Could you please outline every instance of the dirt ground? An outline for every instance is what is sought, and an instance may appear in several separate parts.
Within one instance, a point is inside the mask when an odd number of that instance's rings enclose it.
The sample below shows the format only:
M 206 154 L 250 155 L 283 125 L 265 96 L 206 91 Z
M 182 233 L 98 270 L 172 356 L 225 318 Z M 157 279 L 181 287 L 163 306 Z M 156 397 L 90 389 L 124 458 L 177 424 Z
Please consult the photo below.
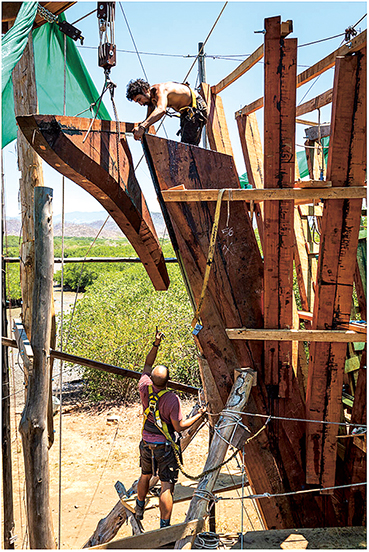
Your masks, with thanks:
M 61 459 L 61 549 L 81 549 L 93 532 L 100 519 L 104 518 L 117 503 L 118 497 L 114 485 L 119 479 L 128 490 L 140 474 L 138 448 L 142 422 L 141 407 L 139 403 L 125 406 L 115 405 L 90 408 L 77 400 L 77 405 L 67 404 L 63 407 Z M 13 453 L 13 469 L 16 549 L 27 548 L 26 519 L 24 504 L 24 485 L 23 462 L 20 435 L 15 436 L 15 423 L 19 425 L 20 411 L 12 414 Z M 55 537 L 58 537 L 59 499 L 59 466 L 60 418 L 58 413 L 54 418 L 55 430 L 55 441 L 49 452 L 50 486 L 50 496 Z M 241 500 L 224 500 L 216 504 L 216 532 L 235 533 L 241 531 Z M 208 430 L 205 426 L 197 435 L 184 454 L 184 463 L 188 473 L 195 474 L 202 472 L 208 448 Z M 262 529 L 258 514 L 252 502 L 248 500 L 244 502 L 243 531 Z M 150 499 L 143 523 L 144 529 L 148 531 L 159 527 L 158 497 Z M 235 459 L 222 469 L 220 481 L 224 486 L 241 481 L 241 472 Z M 188 500 L 174 505 L 171 523 L 183 523 L 189 504 Z M 188 487 L 196 488 L 196 484 L 180 475 L 174 498 L 188 494 Z M 133 534 L 130 525 L 123 525 L 115 538 L 122 538 Z M 220 496 L 235 498 L 242 495 L 240 489 L 224 493 Z M 189 414 L 192 402 L 184 402 L 184 414 Z M 107 421 L 109 417 L 117 418 L 113 423 Z M 249 492 L 246 486 L 245 495 Z

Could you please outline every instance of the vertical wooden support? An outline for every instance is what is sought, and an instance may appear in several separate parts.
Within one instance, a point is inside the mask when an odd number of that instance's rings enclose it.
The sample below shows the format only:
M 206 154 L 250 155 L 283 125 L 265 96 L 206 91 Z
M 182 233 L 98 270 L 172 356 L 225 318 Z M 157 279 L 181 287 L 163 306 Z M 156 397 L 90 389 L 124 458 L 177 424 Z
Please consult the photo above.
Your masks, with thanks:
M 367 471 L 366 453 L 357 447 L 351 438 L 347 444 L 344 465 L 345 471 L 345 483 L 350 484 L 360 483 L 366 481 Z M 366 425 L 367 421 L 367 379 L 366 356 L 366 351 L 364 350 L 361 361 L 355 393 L 351 419 L 352 423 Z M 358 526 L 365 523 L 366 515 L 366 490 L 365 485 L 346 489 L 345 496 L 347 505 L 348 503 L 346 525 L 351 526 Z
M 309 312 L 310 310 L 310 305 L 308 296 L 309 274 L 309 262 L 308 253 L 306 247 L 306 243 L 303 226 L 300 214 L 299 208 L 295 206 L 294 211 L 294 257 L 297 280 L 301 303 L 302 310 Z
M 293 187 L 295 171 L 295 135 L 297 39 L 281 39 L 281 17 L 273 17 L 265 20 L 266 35 L 264 45 L 265 68 L 264 119 L 264 175 L 266 188 Z M 283 328 L 292 327 L 293 238 L 293 226 L 294 206 L 293 201 L 267 201 L 264 209 L 264 328 Z M 291 343 L 265 342 L 265 381 L 271 396 L 288 397 L 291 389 L 292 374 L 291 361 L 292 354 Z
M 2 346 L 2 424 L 2 472 L 3 478 L 2 482 L 3 488 L 3 525 L 4 537 L 3 539 L 4 549 L 14 549 L 13 531 L 14 525 L 13 491 L 12 480 L 12 461 L 11 438 L 10 405 L 10 385 L 9 376 L 8 347 Z M 6 304 L 6 265 L 3 258 L 3 243 L 4 213 L 2 208 L 2 230 L 1 234 L 2 240 L 2 265 L 1 269 L 2 281 L 2 335 L 7 336 L 7 330 L 8 326 Z
M 216 427 L 214 435 L 209 449 L 209 453 L 204 467 L 204 471 L 215 468 L 223 462 L 228 448 L 228 444 L 235 429 L 235 416 L 241 421 L 241 417 L 233 412 L 242 412 L 247 403 L 252 388 L 253 380 L 253 370 L 249 369 L 245 369 L 240 372 L 233 386 L 224 410 L 221 415 Z M 218 476 L 220 467 L 202 477 L 190 503 L 185 522 L 204 517 L 207 509 L 208 504 L 206 493 L 212 492 Z M 186 537 L 176 542 L 175 549 L 187 548 L 190 541 L 190 537 Z M 228 414 L 226 410 L 232 410 L 233 414 Z
M 354 279 L 356 292 L 358 300 L 360 314 L 362 319 L 365 320 L 367 319 L 367 303 L 366 299 L 367 281 L 367 239 L 365 234 L 365 237 L 360 237 L 361 233 L 360 231 L 355 272 Z
M 320 252 L 318 264 L 317 286 L 313 317 L 313 329 L 336 328 L 339 323 L 349 322 L 361 212 L 361 200 L 326 200 L 322 219 Z M 362 50 L 356 54 L 337 59 L 334 79 L 331 134 L 327 172 L 327 179 L 331 180 L 333 186 L 347 186 L 364 184 L 365 178 L 366 143 L 366 51 Z M 342 404 L 342 388 L 346 348 L 346 344 L 315 343 L 311 345 L 307 395 L 307 418 L 339 423 Z M 338 425 L 330 424 L 307 424 L 307 483 L 319 484 L 324 487 L 333 486 L 335 481 Z
M 27 399 L 20 423 L 20 431 L 22 438 L 25 469 L 27 501 L 27 514 L 30 543 L 30 548 L 40 549 L 45 548 L 55 548 L 55 543 L 53 535 L 51 511 L 49 500 L 49 475 L 48 452 L 47 417 L 47 408 L 49 397 L 49 387 L 50 373 L 49 366 L 50 358 L 49 354 L 51 331 L 51 306 L 53 275 L 53 243 L 52 220 L 52 188 L 36 187 L 34 192 L 35 212 L 35 282 L 33 296 L 33 307 L 31 344 L 34 355 L 33 369 L 29 377 Z
M 237 122 L 241 145 L 247 173 L 249 182 L 253 188 L 264 189 L 263 166 L 263 156 L 262 147 L 256 114 L 253 113 L 247 116 L 243 115 L 237 117 Z M 264 206 L 262 202 L 255 205 L 255 214 L 262 248 L 264 239 L 264 227 L 263 223 L 264 215 Z
M 20 199 L 21 205 L 22 227 L 21 261 L 20 266 L 22 297 L 22 319 L 28 338 L 31 339 L 32 310 L 32 303 L 34 279 L 34 234 L 33 211 L 33 195 L 35 186 L 43 186 L 43 176 L 41 160 L 36 152 L 28 143 L 18 128 L 17 144 L 18 154 L 18 166 L 21 173 L 20 188 Z M 16 116 L 38 112 L 32 33 L 31 32 L 22 57 L 13 71 L 14 106 Z
M 211 149 L 233 156 L 233 153 L 226 121 L 221 97 L 211 92 L 211 87 L 205 83 L 201 83 L 201 93 L 207 104 L 208 108 L 208 121 L 206 126 L 206 130 L 209 142 L 210 148 Z

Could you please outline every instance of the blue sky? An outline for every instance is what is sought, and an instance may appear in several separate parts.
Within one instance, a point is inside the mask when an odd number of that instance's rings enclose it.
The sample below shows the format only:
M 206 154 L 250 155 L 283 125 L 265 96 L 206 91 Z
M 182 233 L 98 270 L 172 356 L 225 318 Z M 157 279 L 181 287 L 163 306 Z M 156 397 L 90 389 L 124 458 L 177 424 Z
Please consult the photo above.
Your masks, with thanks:
M 130 79 L 145 77 L 140 61 L 136 53 L 121 7 L 126 17 L 148 79 L 151 84 L 168 80 L 183 81 L 197 53 L 199 42 L 204 41 L 223 7 L 223 2 L 136 2 L 116 3 L 115 41 L 117 46 L 117 66 L 111 70 L 111 78 L 117 85 L 115 99 L 120 120 L 129 122 L 142 121 L 145 117 L 146 109 L 126 100 L 126 85 Z M 298 38 L 298 74 L 340 46 L 343 36 L 311 45 L 306 44 L 343 33 L 348 26 L 356 24 L 366 12 L 366 2 L 235 2 L 228 3 L 205 47 L 206 57 L 206 79 L 209 84 L 214 85 L 227 75 L 263 42 L 263 35 L 255 32 L 264 29 L 264 18 L 280 15 L 283 21 L 293 19 L 293 33 L 289 36 Z M 263 63 L 261 62 L 221 93 L 238 171 L 241 175 L 245 170 L 234 113 L 240 108 L 263 95 Z M 97 66 L 97 49 L 99 37 L 96 13 L 75 24 L 85 36 L 84 46 L 77 46 L 99 92 L 104 82 L 103 70 Z M 16 167 L 16 146 L 14 142 L 4 149 L 5 192 L 7 217 L 19 215 L 18 196 L 18 182 L 19 174 Z M 65 212 L 102 210 L 101 206 L 89 195 L 72 182 L 66 181 Z M 332 69 L 297 90 L 297 103 L 310 99 L 332 87 L 334 70 Z M 137 176 L 151 210 L 160 211 L 146 164 L 144 159 L 137 168 Z M 45 185 L 54 188 L 54 214 L 61 213 L 61 175 L 44 164 Z M 67 20 L 72 23 L 96 8 L 96 2 L 78 2 L 66 12 Z M 177 140 L 178 121 L 167 117 L 164 124 L 168 137 Z M 141 144 L 128 137 L 136 164 L 143 154 Z M 303 144 L 304 126 L 297 125 L 296 141 L 299 146 Z M 197 62 L 187 80 L 194 87 L 197 83 Z M 330 121 L 330 105 L 321 110 L 321 122 Z M 312 121 L 317 121 L 317 111 L 303 117 Z M 355 28 L 362 31 L 366 28 L 366 17 Z M 104 103 L 113 117 L 110 100 L 107 96 Z M 261 134 L 263 121 L 261 109 L 258 116 Z

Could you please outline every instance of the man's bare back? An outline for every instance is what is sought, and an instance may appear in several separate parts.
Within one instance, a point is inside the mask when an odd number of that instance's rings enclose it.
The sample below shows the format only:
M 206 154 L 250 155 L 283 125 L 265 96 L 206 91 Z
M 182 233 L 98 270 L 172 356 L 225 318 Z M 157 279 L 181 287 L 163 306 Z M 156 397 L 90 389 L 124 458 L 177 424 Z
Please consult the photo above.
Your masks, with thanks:
M 190 111 L 190 118 L 194 118 L 191 123 L 195 130 L 191 135 L 187 133 L 187 137 L 188 143 L 198 144 L 202 127 L 207 121 L 206 105 L 200 95 L 193 92 L 189 85 L 170 81 L 151 85 L 140 78 L 135 81 L 130 81 L 127 87 L 127 99 L 147 107 L 146 119 L 140 123 L 134 131 L 134 136 L 135 140 L 141 140 L 145 132 L 165 115 L 168 108 L 172 108 L 176 111 L 181 112 L 181 125 L 182 141 L 184 136 L 183 131 L 185 113 Z

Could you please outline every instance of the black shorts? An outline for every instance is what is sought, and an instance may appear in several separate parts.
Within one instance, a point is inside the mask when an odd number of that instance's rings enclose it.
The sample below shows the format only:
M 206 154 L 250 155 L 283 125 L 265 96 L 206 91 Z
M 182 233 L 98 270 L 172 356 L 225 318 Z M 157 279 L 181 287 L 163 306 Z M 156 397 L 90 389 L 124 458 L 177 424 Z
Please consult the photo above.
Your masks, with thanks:
M 198 145 L 200 143 L 202 130 L 207 121 L 207 106 L 200 94 L 196 93 L 196 98 L 197 104 L 196 108 L 190 108 L 181 114 L 180 123 L 180 129 L 179 133 L 181 136 L 181 142 L 194 145 Z
M 176 458 L 171 445 L 172 444 L 154 445 L 149 446 L 145 441 L 141 440 L 139 448 L 140 450 L 140 465 L 143 475 L 158 475 L 160 480 L 160 481 L 167 482 L 174 484 L 178 481 L 178 466 Z

